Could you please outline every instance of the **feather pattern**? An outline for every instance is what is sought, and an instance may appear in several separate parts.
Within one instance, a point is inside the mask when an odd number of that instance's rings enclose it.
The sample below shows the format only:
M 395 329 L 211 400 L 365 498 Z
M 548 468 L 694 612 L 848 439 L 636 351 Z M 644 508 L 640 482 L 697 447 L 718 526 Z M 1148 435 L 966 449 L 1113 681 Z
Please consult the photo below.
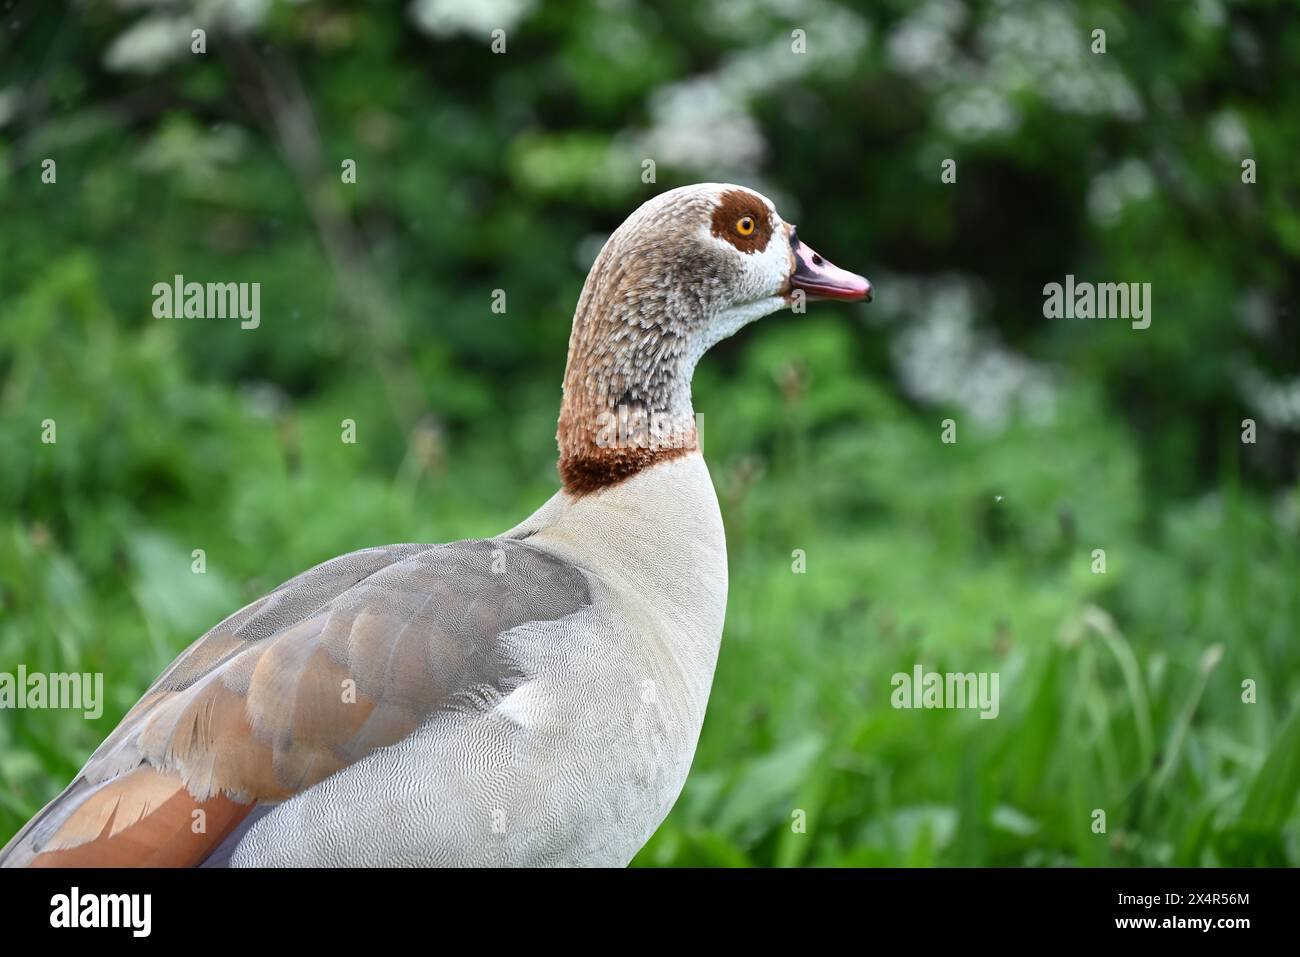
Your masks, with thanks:
M 580 570 L 519 540 L 487 539 L 440 545 L 396 545 L 344 555 L 303 573 L 217 625 L 177 658 L 85 765 L 75 782 L 10 843 L 0 861 L 17 864 L 48 849 L 65 851 L 93 841 L 109 841 L 156 813 L 182 789 L 197 807 L 220 796 L 240 804 L 284 801 L 374 750 L 400 741 L 437 710 L 480 707 L 483 700 L 506 694 L 521 676 L 499 637 L 522 624 L 563 618 L 589 602 L 588 585 Z

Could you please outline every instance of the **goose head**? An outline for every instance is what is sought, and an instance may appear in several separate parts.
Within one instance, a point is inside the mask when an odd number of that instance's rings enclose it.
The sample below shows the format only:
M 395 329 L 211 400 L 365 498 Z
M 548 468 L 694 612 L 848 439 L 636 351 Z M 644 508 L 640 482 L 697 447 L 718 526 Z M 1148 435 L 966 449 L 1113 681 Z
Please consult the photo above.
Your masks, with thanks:
M 683 187 L 660 194 L 639 207 L 606 241 L 589 272 L 574 317 L 558 432 L 561 474 L 567 491 L 578 496 L 615 484 L 655 462 L 699 449 L 691 400 L 691 381 L 696 363 L 711 346 L 759 318 L 815 299 L 870 301 L 873 289 L 866 278 L 835 266 L 807 245 L 766 196 L 741 186 L 711 183 Z

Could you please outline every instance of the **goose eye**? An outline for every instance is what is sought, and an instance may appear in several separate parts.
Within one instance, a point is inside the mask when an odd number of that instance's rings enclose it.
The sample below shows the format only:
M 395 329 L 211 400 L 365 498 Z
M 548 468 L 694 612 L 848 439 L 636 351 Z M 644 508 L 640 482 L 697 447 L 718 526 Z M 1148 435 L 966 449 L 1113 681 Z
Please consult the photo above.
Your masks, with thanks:
M 748 237 L 754 232 L 756 225 L 753 217 L 747 215 L 738 220 L 735 226 L 736 232 L 743 237 Z

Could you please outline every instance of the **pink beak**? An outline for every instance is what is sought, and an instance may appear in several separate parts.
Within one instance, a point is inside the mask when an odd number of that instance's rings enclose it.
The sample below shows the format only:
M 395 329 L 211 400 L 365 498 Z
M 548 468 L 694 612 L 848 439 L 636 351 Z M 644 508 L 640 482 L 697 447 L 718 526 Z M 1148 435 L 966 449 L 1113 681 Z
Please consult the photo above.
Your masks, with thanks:
M 871 301 L 873 292 L 872 284 L 864 277 L 837 267 L 800 240 L 792 228 L 790 235 L 790 243 L 796 259 L 796 268 L 790 280 L 792 288 L 803 289 L 809 298 L 828 299 L 847 301 Z

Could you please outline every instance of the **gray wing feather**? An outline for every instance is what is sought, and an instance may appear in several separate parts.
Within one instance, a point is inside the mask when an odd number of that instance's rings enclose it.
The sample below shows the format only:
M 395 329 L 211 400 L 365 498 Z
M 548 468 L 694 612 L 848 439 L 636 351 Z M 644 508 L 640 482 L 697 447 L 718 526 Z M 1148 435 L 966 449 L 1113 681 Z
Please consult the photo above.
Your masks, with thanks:
M 276 802 L 296 794 L 376 748 L 401 740 L 438 709 L 474 706 L 476 701 L 506 693 L 522 678 L 501 635 L 526 623 L 562 619 L 590 603 L 589 586 L 583 571 L 519 539 L 482 539 L 439 545 L 403 544 L 358 551 L 315 566 L 229 617 L 198 639 L 169 666 L 95 753 L 72 784 L 11 841 L 0 861 L 20 844 L 36 851 L 82 803 L 108 781 L 143 764 L 179 776 L 196 800 L 220 793 L 241 801 Z

